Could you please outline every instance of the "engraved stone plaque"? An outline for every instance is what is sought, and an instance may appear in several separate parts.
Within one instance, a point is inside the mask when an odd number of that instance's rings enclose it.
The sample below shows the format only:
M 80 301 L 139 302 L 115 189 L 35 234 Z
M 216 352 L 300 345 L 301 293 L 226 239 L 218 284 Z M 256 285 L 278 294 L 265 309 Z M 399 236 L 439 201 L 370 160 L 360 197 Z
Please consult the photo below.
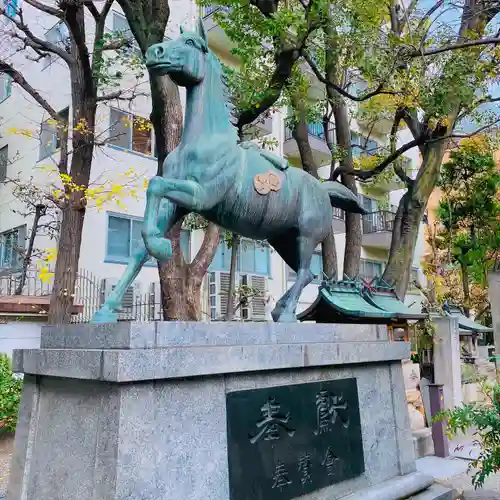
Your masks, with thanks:
M 231 500 L 288 500 L 359 475 L 364 472 L 364 461 L 356 378 L 345 379 L 233 392 L 227 394 L 228 456 Z

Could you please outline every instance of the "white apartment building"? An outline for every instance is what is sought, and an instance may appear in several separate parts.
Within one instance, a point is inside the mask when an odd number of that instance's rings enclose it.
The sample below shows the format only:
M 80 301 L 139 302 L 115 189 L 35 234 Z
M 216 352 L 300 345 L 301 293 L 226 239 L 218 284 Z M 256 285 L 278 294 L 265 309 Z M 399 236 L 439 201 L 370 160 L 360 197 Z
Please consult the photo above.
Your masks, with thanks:
M 33 183 L 42 186 L 50 182 L 48 167 L 57 163 L 59 146 L 54 128 L 41 108 L 21 89 L 11 83 L 8 77 L 0 75 L 0 274 L 15 273 L 20 266 L 14 247 L 25 245 L 31 222 L 20 215 L 23 211 L 22 203 L 13 196 L 12 184 L 1 182 L 7 178 L 33 179 Z M 126 198 L 126 210 L 111 202 L 104 205 L 101 210 L 89 208 L 86 215 L 79 267 L 95 275 L 103 300 L 122 274 L 135 246 L 140 238 L 145 196 Z M 99 106 L 97 117 L 97 134 L 109 142 L 95 149 L 92 177 L 95 183 L 118 182 L 131 167 L 136 174 L 148 179 L 156 174 L 153 132 L 145 133 L 134 126 L 120 129 L 120 135 L 113 136 L 123 117 L 149 117 L 151 104 L 147 97 L 138 97 L 132 102 L 114 102 Z M 363 218 L 361 275 L 368 279 L 381 274 L 387 261 L 391 238 L 393 211 L 404 191 L 392 190 L 398 186 L 387 184 L 374 196 L 362 195 L 363 204 L 373 213 Z M 294 274 L 273 250 L 250 241 L 243 241 L 238 260 L 238 280 L 258 288 L 277 299 L 292 285 Z M 34 62 L 17 53 L 12 59 L 13 63 L 56 110 L 70 109 L 69 75 L 64 63 L 54 58 Z M 213 18 L 213 9 L 200 10 L 195 4 L 186 0 L 179 0 L 172 5 L 168 36 L 177 37 L 181 23 L 188 29 L 199 14 L 203 16 L 212 50 L 227 64 L 236 66 L 237 62 L 230 52 L 228 40 Z M 229 270 L 230 250 L 222 243 L 210 267 L 203 298 L 203 310 L 207 318 L 219 319 L 225 310 L 224 290 Z M 256 126 L 261 136 L 271 135 L 278 143 L 276 153 L 289 159 L 292 164 L 300 163 L 297 146 L 285 124 L 286 110 L 281 110 Z M 64 28 L 53 18 L 24 5 L 24 18 L 38 36 L 64 45 Z M 134 296 L 148 294 L 159 304 L 158 274 L 155 264 L 151 263 L 142 270 L 126 299 L 132 303 Z M 323 165 L 328 165 L 331 159 L 319 124 L 310 124 L 310 142 L 316 159 Z M 342 271 L 345 242 L 345 228 L 342 211 L 337 211 L 333 224 L 335 231 L 340 276 Z M 202 231 L 183 231 L 182 243 L 187 259 L 193 259 L 202 241 Z M 127 22 L 116 4 L 107 19 L 107 31 L 127 29 Z M 245 319 L 264 319 L 264 301 L 256 301 L 240 313 Z M 299 311 L 310 305 L 316 296 L 318 282 L 308 286 L 301 296 Z M 423 253 L 423 231 L 421 231 L 414 260 L 414 272 L 419 273 L 420 258 Z M 383 123 L 369 138 L 382 144 L 387 141 Z M 311 267 L 314 273 L 321 276 L 321 258 L 319 248 Z M 353 123 L 353 141 L 360 140 L 364 132 L 363 124 Z M 420 296 L 411 289 L 405 301 L 419 308 Z M 40 237 L 36 242 L 37 248 L 50 248 L 57 245 Z M 416 166 L 418 161 L 417 149 L 407 154 L 408 162 Z M 9 56 L 9 48 L 4 36 L 0 49 L 2 57 Z M 133 78 L 125 74 L 122 86 L 134 85 Z M 399 140 L 403 143 L 409 139 L 409 131 L 403 131 Z M 26 129 L 34 131 L 31 138 L 19 131 Z M 320 170 L 322 176 L 328 177 L 329 166 Z M 148 91 L 148 82 L 144 80 L 139 88 Z M 384 209 L 379 209 L 380 200 L 386 200 Z

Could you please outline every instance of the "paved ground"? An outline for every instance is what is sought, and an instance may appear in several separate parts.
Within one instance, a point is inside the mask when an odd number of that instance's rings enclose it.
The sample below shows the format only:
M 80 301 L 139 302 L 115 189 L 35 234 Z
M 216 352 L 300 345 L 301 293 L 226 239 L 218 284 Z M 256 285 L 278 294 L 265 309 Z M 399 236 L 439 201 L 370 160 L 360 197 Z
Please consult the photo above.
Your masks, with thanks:
M 2 496 L 6 494 L 10 464 L 11 455 L 13 442 L 13 438 L 11 437 L 0 436 L 0 500 L 2 499 Z

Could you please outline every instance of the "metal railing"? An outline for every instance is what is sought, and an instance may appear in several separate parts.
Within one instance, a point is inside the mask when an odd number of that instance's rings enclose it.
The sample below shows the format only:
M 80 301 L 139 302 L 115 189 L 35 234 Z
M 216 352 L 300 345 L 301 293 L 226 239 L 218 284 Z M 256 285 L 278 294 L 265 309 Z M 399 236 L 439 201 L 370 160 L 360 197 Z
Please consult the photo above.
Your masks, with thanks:
M 89 321 L 93 315 L 99 308 L 102 302 L 102 293 L 101 280 L 92 273 L 84 269 L 80 269 L 77 274 L 74 297 L 74 305 L 83 305 L 83 311 L 72 317 L 72 322 L 77 323 L 85 323 Z M 29 269 L 26 274 L 26 279 L 21 291 L 21 296 L 40 297 L 48 297 L 51 295 L 53 286 L 52 279 L 46 280 L 41 279 L 39 270 L 35 269 Z M 7 296 L 14 296 L 21 280 L 21 272 L 16 270 L 0 269 L 0 295 Z
M 388 211 L 378 211 L 373 213 L 367 214 L 363 216 L 363 232 L 366 234 L 380 232 L 392 232 L 395 215 L 395 213 Z
M 322 122 L 316 122 L 314 123 L 308 123 L 308 129 L 309 135 L 313 136 L 321 140 L 326 142 L 323 124 Z M 333 144 L 335 141 L 334 132 L 335 128 L 334 124 L 330 122 L 328 129 L 328 138 Z M 286 126 L 285 131 L 285 140 L 293 139 L 293 133 L 290 127 Z

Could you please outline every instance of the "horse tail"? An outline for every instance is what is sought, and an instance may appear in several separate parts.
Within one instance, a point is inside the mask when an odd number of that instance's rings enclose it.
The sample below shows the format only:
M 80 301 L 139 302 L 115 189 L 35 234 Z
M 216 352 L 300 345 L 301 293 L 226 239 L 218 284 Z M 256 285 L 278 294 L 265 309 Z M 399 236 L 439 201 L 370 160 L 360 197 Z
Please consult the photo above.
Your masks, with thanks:
M 322 188 L 326 190 L 328 193 L 330 200 L 332 206 L 339 208 L 348 212 L 355 213 L 364 214 L 368 213 L 361 204 L 357 196 L 349 189 L 339 182 L 326 181 L 321 183 Z

